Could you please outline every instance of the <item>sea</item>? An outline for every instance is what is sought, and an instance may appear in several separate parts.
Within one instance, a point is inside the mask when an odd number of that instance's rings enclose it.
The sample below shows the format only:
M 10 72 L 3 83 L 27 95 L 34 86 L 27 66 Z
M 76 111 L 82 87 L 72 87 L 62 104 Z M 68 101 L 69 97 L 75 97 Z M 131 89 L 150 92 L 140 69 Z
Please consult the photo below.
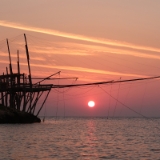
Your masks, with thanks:
M 66 160 L 96 160 L 100 159 L 127 160 L 160 160 L 160 118 L 114 118 L 92 117 L 46 117 L 44 122 L 31 124 L 0 124 L 0 160 L 35 160 L 39 159 L 46 160 L 55 160 L 59 159 Z

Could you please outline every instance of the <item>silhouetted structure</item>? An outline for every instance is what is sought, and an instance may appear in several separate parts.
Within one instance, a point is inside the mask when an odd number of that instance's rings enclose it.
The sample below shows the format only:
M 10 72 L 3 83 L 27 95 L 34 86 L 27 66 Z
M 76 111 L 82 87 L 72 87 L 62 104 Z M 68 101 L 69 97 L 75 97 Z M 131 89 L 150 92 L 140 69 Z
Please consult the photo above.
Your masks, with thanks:
M 17 51 L 17 73 L 13 73 L 12 68 L 11 56 L 10 51 L 8 40 L 7 41 L 8 50 L 9 56 L 9 73 L 8 70 L 7 66 L 6 68 L 6 72 L 1 75 L 0 76 L 0 98 L 2 106 L 7 107 L 9 107 L 18 111 L 21 111 L 33 114 L 37 116 L 38 116 L 48 96 L 53 85 L 54 84 L 41 84 L 42 80 L 41 81 L 36 83 L 32 83 L 32 79 L 30 65 L 29 51 L 28 50 L 26 35 L 24 34 L 25 41 L 26 57 L 27 55 L 28 69 L 29 72 L 28 77 L 25 73 L 20 73 L 19 53 L 19 51 Z M 41 106 L 40 107 L 37 112 L 38 113 L 35 113 L 36 109 L 36 106 L 40 98 L 43 94 L 45 92 L 47 92 Z

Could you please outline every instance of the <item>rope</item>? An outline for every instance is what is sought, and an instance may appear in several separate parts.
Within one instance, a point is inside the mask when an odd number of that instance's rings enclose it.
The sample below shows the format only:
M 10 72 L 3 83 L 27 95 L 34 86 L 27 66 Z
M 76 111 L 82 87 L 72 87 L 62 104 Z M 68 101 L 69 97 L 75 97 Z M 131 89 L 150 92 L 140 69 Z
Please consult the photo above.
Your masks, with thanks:
M 44 112 L 43 123 L 45 121 L 46 111 L 46 102 L 44 105 Z M 46 94 L 47 94 L 47 93 L 46 92 Z M 45 97 L 46 97 L 46 96 L 45 95 Z
M 56 117 L 55 122 L 57 119 L 58 112 L 59 102 L 59 93 L 57 93 L 57 104 L 56 113 Z M 59 79 L 58 80 L 58 86 L 59 84 Z M 60 72 L 59 74 L 59 78 L 60 78 Z M 58 89 L 59 91 L 59 88 Z
M 107 120 L 109 118 L 109 114 L 111 103 L 111 96 L 109 100 L 109 106 L 108 111 Z M 110 94 L 112 93 L 112 85 L 111 83 Z
M 160 79 L 160 76 L 156 76 L 152 77 L 142 78 L 131 79 L 121 80 L 115 81 L 113 80 L 109 81 L 97 82 L 91 83 L 79 84 L 71 85 L 73 84 L 69 85 L 53 85 L 52 88 L 61 88 L 70 87 L 85 86 L 95 85 L 110 84 L 118 83 L 122 82 L 120 83 L 125 82 L 129 82 L 138 81 L 147 80 L 156 79 Z
M 140 109 L 140 113 L 141 113 L 144 102 L 144 100 L 147 88 L 148 83 L 146 83 L 143 95 L 141 96 L 143 96 L 142 99 Z
M 111 97 L 121 104 L 122 105 L 132 111 L 138 115 L 139 115 L 144 118 L 149 118 L 140 113 L 129 107 L 117 99 L 111 95 L 105 90 L 99 86 L 101 89 Z
M 131 88 L 132 82 L 128 88 L 128 89 L 127 93 L 125 97 L 125 102 L 127 99 Z M 122 109 L 121 107 L 120 114 Z
M 118 93 L 117 94 L 117 98 L 115 106 L 113 113 L 113 117 L 114 117 L 117 106 L 118 101 L 117 101 L 119 96 L 120 84 L 122 83 L 119 83 Z M 120 76 L 120 80 L 121 82 L 121 78 Z
M 65 117 L 65 97 L 63 92 L 63 96 L 64 108 L 64 119 Z

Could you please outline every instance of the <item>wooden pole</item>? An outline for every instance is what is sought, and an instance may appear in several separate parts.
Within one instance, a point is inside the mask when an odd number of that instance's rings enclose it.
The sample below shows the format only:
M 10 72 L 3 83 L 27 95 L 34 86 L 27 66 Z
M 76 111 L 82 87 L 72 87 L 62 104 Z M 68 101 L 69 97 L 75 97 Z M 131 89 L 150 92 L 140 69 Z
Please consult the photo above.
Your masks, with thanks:
M 14 73 L 12 71 L 12 67 L 11 58 L 10 49 L 8 41 L 8 39 L 6 39 L 7 43 L 8 50 L 9 56 L 9 62 L 10 74 Z
M 26 35 L 24 33 L 25 43 L 26 53 L 28 65 L 29 74 L 28 78 L 29 77 L 30 86 L 32 87 L 32 82 L 31 75 L 30 62 L 29 53 L 28 48 Z

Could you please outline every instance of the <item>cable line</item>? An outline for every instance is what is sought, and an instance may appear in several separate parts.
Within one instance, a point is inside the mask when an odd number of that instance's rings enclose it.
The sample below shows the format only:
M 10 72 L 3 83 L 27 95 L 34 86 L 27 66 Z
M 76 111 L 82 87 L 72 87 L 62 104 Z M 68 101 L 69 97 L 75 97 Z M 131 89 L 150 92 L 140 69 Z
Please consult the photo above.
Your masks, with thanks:
M 138 115 L 139 115 L 144 118 L 148 118 L 149 117 L 145 116 L 142 114 L 129 107 L 120 101 L 116 98 L 111 95 L 105 90 L 101 87 L 99 86 L 102 90 L 114 99 L 122 105 L 132 111 Z
M 107 120 L 109 118 L 109 114 L 111 103 L 111 96 L 109 100 L 109 106 L 108 111 Z M 110 94 L 112 93 L 112 85 L 111 83 Z
M 113 117 L 114 117 L 117 105 L 118 100 L 117 102 L 119 96 L 120 84 L 122 83 L 119 83 L 118 93 L 117 94 L 117 98 L 115 106 L 113 113 Z M 121 76 L 120 79 L 121 81 Z
M 63 85 L 53 85 L 52 88 L 61 88 L 70 87 L 85 86 L 95 85 L 108 84 L 122 83 L 123 81 L 123 83 L 126 82 L 140 81 L 144 80 L 159 79 L 160 77 L 160 76 L 153 76 L 155 77 L 140 78 L 131 79 L 121 80 L 113 81 L 115 80 L 107 81 L 98 82 L 90 83 L 77 84 Z

